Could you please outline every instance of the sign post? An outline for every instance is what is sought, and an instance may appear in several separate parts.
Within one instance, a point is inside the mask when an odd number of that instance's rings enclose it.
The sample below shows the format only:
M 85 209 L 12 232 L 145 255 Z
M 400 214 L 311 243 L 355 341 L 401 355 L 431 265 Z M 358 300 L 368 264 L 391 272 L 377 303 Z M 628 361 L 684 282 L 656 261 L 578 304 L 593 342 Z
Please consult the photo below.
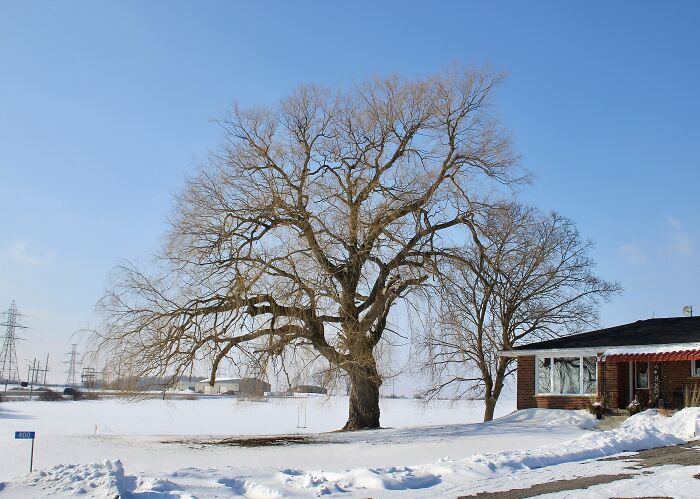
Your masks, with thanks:
M 31 439 L 30 467 L 30 472 L 34 471 L 33 470 L 33 453 L 34 449 L 35 431 L 15 431 L 15 439 Z

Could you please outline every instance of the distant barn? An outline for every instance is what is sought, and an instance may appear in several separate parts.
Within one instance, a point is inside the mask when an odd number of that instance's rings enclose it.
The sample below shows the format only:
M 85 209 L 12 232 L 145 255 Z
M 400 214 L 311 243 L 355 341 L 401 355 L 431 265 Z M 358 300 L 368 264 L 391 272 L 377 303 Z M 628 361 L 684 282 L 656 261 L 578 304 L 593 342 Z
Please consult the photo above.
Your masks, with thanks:
M 265 393 L 271 391 L 271 385 L 263 380 L 252 378 L 217 378 L 214 385 L 210 387 L 209 379 L 204 379 L 196 383 L 196 391 L 205 394 L 224 394 L 250 396 L 264 396 Z

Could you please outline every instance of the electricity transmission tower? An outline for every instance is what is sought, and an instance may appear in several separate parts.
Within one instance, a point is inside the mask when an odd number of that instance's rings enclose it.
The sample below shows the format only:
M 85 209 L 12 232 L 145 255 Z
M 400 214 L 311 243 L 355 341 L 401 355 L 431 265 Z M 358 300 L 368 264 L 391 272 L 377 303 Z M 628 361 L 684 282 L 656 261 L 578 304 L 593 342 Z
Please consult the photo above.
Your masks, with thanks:
M 81 377 L 81 383 L 83 388 L 90 389 L 95 389 L 97 386 L 98 375 L 102 374 L 92 367 L 83 367 Z
M 5 320 L 0 325 L 6 327 L 2 348 L 0 352 L 0 378 L 4 383 L 6 393 L 8 383 L 19 383 L 19 373 L 16 350 L 16 342 L 19 338 L 16 337 L 16 329 L 27 329 L 20 322 L 21 315 L 18 311 L 15 302 L 13 301 L 8 311 L 4 312 Z
M 72 387 L 77 387 L 77 344 L 72 344 L 72 349 L 70 353 L 69 370 L 68 368 L 67 376 L 66 385 Z

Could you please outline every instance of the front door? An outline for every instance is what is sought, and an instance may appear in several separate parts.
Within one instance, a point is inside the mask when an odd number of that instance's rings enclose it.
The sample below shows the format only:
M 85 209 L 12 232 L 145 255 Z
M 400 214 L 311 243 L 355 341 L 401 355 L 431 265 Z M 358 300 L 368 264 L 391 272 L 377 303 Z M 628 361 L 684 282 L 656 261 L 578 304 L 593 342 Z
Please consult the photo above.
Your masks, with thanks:
M 649 403 L 650 366 L 649 362 L 635 362 L 634 364 L 633 389 L 634 394 L 642 406 L 643 407 L 647 407 Z

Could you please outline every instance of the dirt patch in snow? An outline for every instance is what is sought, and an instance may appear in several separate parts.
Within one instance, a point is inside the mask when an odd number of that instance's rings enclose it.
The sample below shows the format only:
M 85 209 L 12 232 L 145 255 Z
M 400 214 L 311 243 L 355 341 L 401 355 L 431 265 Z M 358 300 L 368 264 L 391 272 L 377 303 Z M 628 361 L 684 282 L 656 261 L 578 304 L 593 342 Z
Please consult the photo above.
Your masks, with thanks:
M 700 440 L 695 440 L 686 444 L 643 450 L 632 456 L 622 456 L 599 459 L 602 461 L 628 461 L 636 463 L 632 468 L 647 468 L 672 464 L 684 466 L 693 466 L 700 465 Z
M 193 439 L 183 440 L 170 440 L 162 443 L 169 443 L 184 444 L 190 446 L 200 447 L 211 446 L 227 446 L 250 447 L 261 447 L 310 444 L 328 443 L 327 442 L 307 436 L 301 435 L 277 435 L 275 436 L 241 437 L 231 437 L 214 440 Z
M 534 485 L 528 488 L 494 492 L 484 492 L 468 496 L 462 496 L 458 499 L 475 498 L 522 499 L 545 494 L 554 493 L 572 490 L 585 489 L 592 486 L 609 483 L 620 480 L 633 477 L 635 475 L 596 475 L 598 476 L 583 477 L 572 479 L 560 480 Z
M 599 461 L 627 461 L 634 464 L 630 469 L 638 470 L 666 465 L 695 466 L 700 465 L 700 439 L 684 444 L 643 450 L 633 455 L 619 456 L 599 459 Z M 626 479 L 633 478 L 637 474 L 619 474 L 615 475 L 599 475 L 560 480 L 539 484 L 526 488 L 495 492 L 484 492 L 460 498 L 492 498 L 515 499 L 528 498 L 543 494 L 585 489 L 592 486 L 604 484 Z M 649 470 L 641 473 L 651 473 Z M 694 477 L 700 479 L 700 474 Z
M 282 435 L 279 436 L 245 437 L 227 438 L 217 441 L 208 442 L 208 445 L 225 445 L 245 447 L 261 447 L 287 445 L 295 445 L 319 443 L 319 441 L 308 436 L 292 435 Z

